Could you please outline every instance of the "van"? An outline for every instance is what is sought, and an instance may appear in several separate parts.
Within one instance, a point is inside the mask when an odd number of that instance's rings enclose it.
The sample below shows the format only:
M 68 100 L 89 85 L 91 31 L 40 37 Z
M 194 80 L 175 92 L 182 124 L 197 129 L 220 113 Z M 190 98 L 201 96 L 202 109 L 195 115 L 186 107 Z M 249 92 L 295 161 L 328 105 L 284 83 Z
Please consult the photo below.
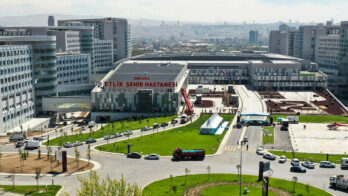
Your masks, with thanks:
M 89 129 L 90 128 L 95 126 L 95 122 L 94 121 L 90 121 L 88 124 Z
M 40 142 L 38 141 L 29 141 L 25 146 L 25 150 L 29 150 L 36 149 L 40 148 Z
M 341 168 L 348 168 L 348 158 L 342 158 L 341 163 Z

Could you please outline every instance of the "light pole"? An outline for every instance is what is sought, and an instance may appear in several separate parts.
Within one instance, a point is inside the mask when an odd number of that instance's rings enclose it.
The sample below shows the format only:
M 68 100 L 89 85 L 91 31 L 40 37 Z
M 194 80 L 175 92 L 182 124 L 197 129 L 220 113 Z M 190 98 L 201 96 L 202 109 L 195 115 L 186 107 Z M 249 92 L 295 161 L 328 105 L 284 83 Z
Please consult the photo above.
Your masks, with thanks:
M 239 192 L 239 196 L 243 195 L 242 194 L 242 156 L 243 146 L 245 145 L 246 141 L 241 141 L 240 144 L 240 162 L 239 167 L 240 165 L 239 170 L 240 174 L 239 177 L 240 184 L 239 182 L 240 187 L 238 188 L 240 188 Z

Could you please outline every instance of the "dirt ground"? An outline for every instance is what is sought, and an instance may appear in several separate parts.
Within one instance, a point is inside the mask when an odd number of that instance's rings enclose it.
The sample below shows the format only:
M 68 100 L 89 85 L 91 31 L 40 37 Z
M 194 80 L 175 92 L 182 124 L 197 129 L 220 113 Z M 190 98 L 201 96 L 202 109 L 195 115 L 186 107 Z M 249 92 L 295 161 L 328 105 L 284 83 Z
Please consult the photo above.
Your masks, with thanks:
M 0 172 L 5 173 L 12 173 L 12 169 L 16 173 L 35 174 L 34 168 L 41 167 L 41 174 L 62 174 L 62 167 L 61 160 L 59 166 L 57 161 L 52 162 L 52 171 L 51 168 L 51 164 L 49 160 L 47 160 L 47 155 L 41 154 L 41 159 L 38 159 L 38 154 L 29 154 L 26 160 L 22 161 L 22 170 L 21 167 L 21 162 L 18 153 L 4 153 L 1 159 L 1 165 Z M 93 163 L 89 163 L 86 161 L 79 160 L 79 168 L 77 168 L 77 164 L 75 158 L 68 158 L 68 169 L 67 173 L 79 172 L 88 170 L 94 167 Z

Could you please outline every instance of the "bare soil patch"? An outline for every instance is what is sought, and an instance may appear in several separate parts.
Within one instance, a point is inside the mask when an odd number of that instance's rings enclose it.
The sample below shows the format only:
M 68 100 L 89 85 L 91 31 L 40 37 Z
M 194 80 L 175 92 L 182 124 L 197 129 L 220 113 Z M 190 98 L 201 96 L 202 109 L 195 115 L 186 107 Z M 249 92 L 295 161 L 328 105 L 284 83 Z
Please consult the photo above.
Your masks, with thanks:
M 41 158 L 39 160 L 37 154 L 29 154 L 26 160 L 21 162 L 20 158 L 18 153 L 4 153 L 1 159 L 1 164 L 0 173 L 10 173 L 14 170 L 14 173 L 35 174 L 34 168 L 41 167 L 41 174 L 62 174 L 62 165 L 60 161 L 58 166 L 58 161 L 53 161 L 51 169 L 51 162 L 47 158 L 47 154 L 41 154 Z M 79 165 L 78 169 L 76 159 L 68 157 L 68 164 L 67 169 L 68 171 L 63 173 L 69 173 L 80 172 L 88 170 L 94 167 L 93 163 L 89 163 L 86 161 L 79 160 Z

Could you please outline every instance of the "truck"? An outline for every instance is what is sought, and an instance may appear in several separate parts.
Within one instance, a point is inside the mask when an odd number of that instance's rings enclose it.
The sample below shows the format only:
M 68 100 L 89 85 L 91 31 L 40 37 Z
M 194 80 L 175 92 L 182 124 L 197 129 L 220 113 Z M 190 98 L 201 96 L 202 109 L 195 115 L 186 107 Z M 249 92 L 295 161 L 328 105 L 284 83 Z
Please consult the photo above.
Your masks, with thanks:
M 347 169 L 348 167 L 348 158 L 342 158 L 341 163 L 341 169 Z
M 40 141 L 28 141 L 24 148 L 26 149 L 24 150 L 29 150 L 36 149 L 40 148 Z
M 173 153 L 173 159 L 176 160 L 192 159 L 193 160 L 203 160 L 205 157 L 205 150 L 203 149 L 185 150 L 180 149 L 182 148 L 176 148 Z
M 331 176 L 330 179 L 330 185 L 335 188 L 339 188 L 341 189 L 348 190 L 348 179 L 346 179 L 345 180 L 344 175 L 334 175 L 336 176 Z

